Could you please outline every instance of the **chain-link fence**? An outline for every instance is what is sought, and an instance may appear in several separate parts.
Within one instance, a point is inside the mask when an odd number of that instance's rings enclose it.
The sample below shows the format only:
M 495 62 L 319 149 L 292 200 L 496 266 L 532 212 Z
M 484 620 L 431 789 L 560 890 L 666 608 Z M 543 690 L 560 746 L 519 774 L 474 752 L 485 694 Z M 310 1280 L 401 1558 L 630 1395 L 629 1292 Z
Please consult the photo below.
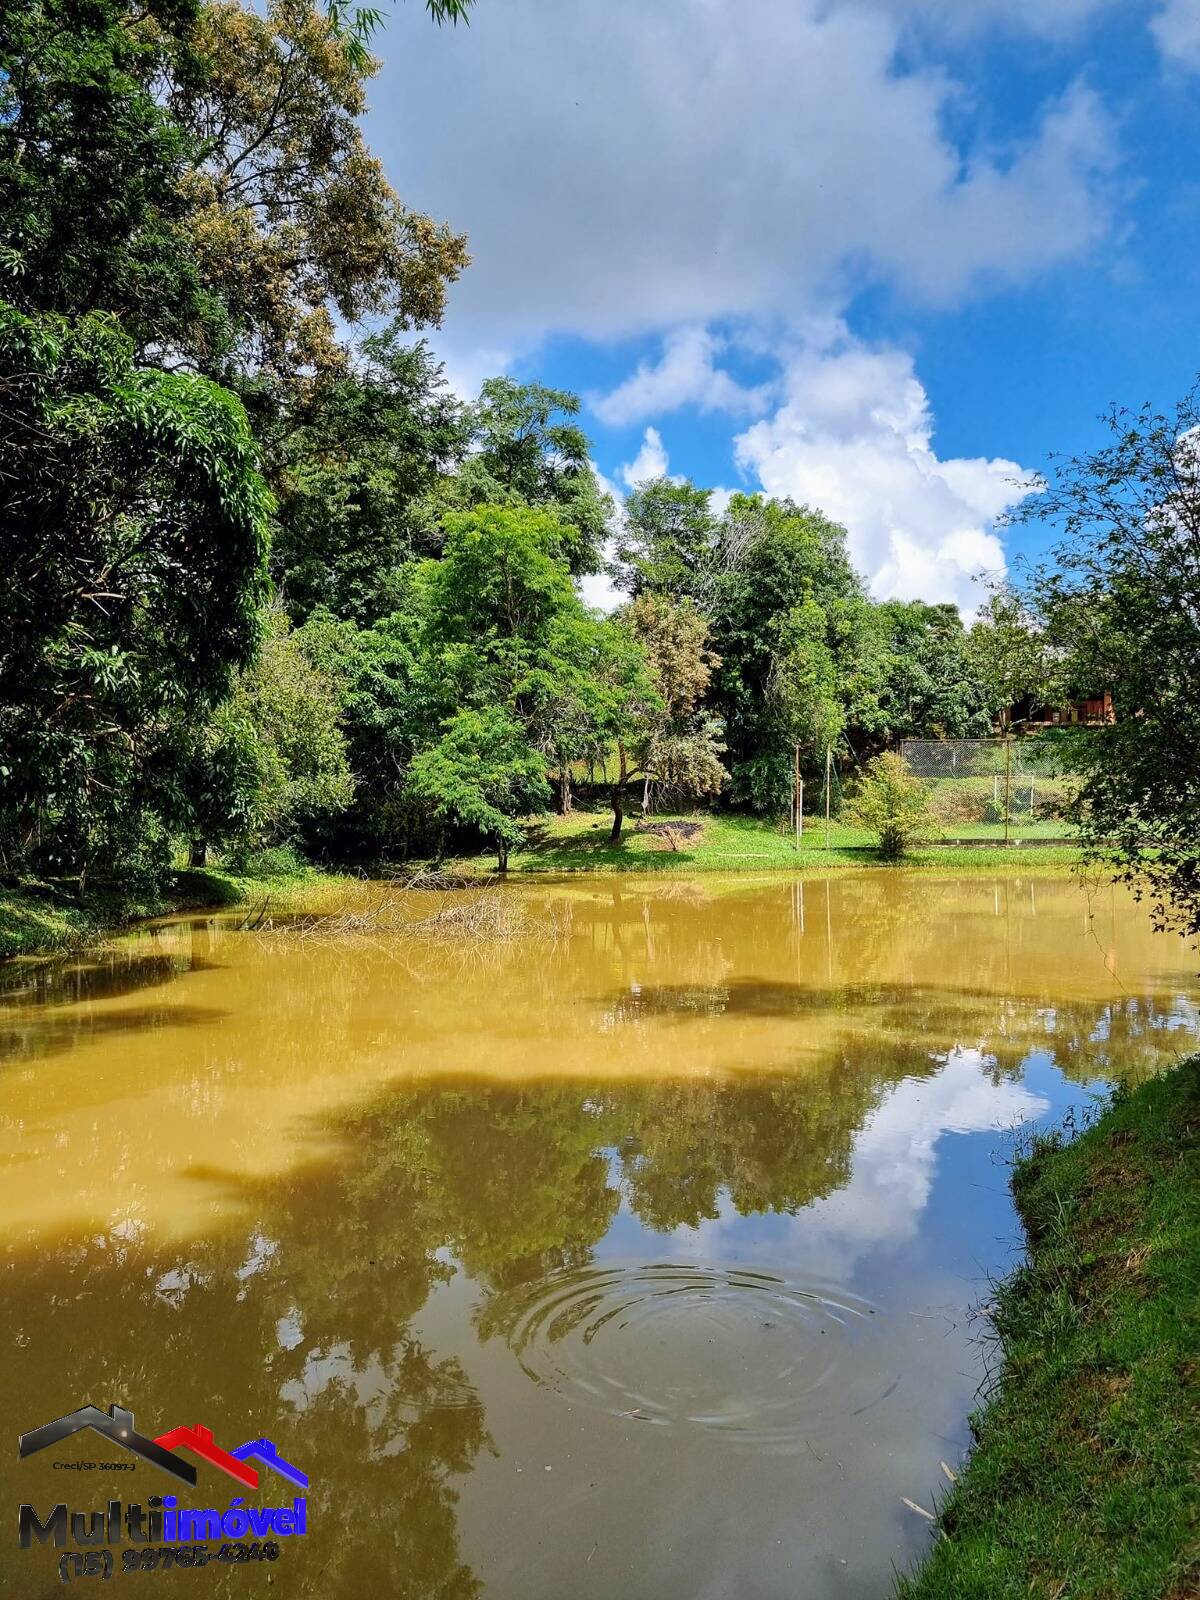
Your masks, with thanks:
M 929 784 L 931 814 L 948 840 L 1053 840 L 1069 836 L 1064 814 L 1072 790 L 1060 762 L 1061 745 L 1053 736 L 1032 736 L 951 740 L 904 740 L 900 751 L 909 771 Z

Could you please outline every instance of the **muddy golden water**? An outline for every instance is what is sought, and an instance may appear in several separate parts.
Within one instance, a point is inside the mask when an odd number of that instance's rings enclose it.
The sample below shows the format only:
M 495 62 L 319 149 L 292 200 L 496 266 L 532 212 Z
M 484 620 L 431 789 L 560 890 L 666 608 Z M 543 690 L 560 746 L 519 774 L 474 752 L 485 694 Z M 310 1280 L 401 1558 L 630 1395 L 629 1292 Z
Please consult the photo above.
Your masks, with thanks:
M 468 944 L 422 932 L 244 931 L 236 916 L 183 920 L 139 933 L 94 956 L 7 975 L 0 997 L 0 1236 L 3 1240 L 4 1444 L 0 1449 L 0 1594 L 58 1593 L 57 1551 L 16 1548 L 17 1503 L 89 1509 L 173 1487 L 152 1464 L 118 1475 L 104 1464 L 133 1458 L 91 1433 L 18 1463 L 15 1436 L 87 1403 L 128 1406 L 145 1434 L 202 1423 L 227 1447 L 263 1435 L 309 1474 L 307 1534 L 281 1540 L 278 1562 L 115 1577 L 166 1592 L 506 1600 L 880 1597 L 929 1541 L 929 1526 L 904 1500 L 930 1507 L 970 1439 L 966 1421 L 988 1355 L 975 1309 L 1020 1247 L 1004 1163 L 1032 1127 L 1083 1111 L 1106 1080 L 1143 1077 L 1187 1052 L 1197 1026 L 1197 957 L 1120 893 L 1063 879 L 858 873 L 807 882 L 585 878 L 501 890 L 526 920 L 507 943 Z M 196 1505 L 226 1506 L 239 1486 L 201 1462 Z M 406 896 L 403 916 L 425 920 L 452 896 Z M 388 890 L 363 885 L 355 903 L 368 913 Z M 269 1503 L 294 1493 L 277 1479 Z

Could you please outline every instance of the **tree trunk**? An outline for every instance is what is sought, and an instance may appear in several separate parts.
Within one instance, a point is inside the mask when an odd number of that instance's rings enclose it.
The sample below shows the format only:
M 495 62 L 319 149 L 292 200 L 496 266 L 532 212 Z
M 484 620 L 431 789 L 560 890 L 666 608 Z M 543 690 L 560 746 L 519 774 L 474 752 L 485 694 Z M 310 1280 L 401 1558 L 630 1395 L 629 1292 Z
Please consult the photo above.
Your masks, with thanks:
M 498 870 L 502 873 L 506 873 L 508 868 L 508 861 L 509 847 L 507 841 L 503 838 L 499 838 L 497 842 L 498 864 Z
M 650 812 L 650 777 L 648 772 L 644 778 L 642 808 L 644 816 L 648 816 Z
M 613 824 L 610 833 L 610 842 L 615 844 L 620 842 L 623 822 L 623 809 L 624 791 L 627 779 L 627 760 L 624 748 L 618 741 L 618 778 L 611 791 L 611 803 L 614 815 Z
M 194 838 L 190 843 L 188 864 L 190 869 L 200 869 L 206 867 L 207 857 L 207 841 L 202 838 Z
M 560 750 L 560 809 L 562 816 L 570 815 L 572 811 L 572 795 L 570 766 L 564 755 Z

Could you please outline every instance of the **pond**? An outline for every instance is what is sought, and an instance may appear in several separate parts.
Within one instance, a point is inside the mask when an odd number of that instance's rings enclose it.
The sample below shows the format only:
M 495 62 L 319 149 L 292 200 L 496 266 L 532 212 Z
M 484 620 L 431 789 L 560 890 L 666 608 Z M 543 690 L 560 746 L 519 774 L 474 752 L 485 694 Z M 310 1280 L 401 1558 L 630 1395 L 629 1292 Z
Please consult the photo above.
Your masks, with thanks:
M 511 1599 L 880 1596 L 928 1544 L 931 1525 L 905 1502 L 931 1509 L 970 1441 L 966 1420 L 989 1359 L 980 1305 L 1020 1252 L 1006 1163 L 1031 1128 L 1083 1112 L 1105 1081 L 1142 1078 L 1187 1053 L 1198 1022 L 1195 956 L 1117 889 L 1087 890 L 1068 878 L 863 871 L 809 881 L 596 877 L 505 887 L 504 941 L 448 936 L 435 919 L 471 898 L 361 886 L 346 924 L 243 929 L 243 917 L 191 918 L 141 932 L 96 955 L 9 974 L 0 999 L 0 1160 L 5 1416 L 21 1432 L 89 1403 L 127 1406 L 144 1434 L 204 1424 L 226 1448 L 262 1436 L 309 1475 L 307 1534 L 281 1541 L 280 1560 L 163 1579 L 220 1593 Z M 4 1518 L 22 1501 L 86 1508 L 170 1491 L 172 1480 L 144 1461 L 120 1478 L 63 1464 L 127 1459 L 111 1442 L 85 1434 L 20 1463 L 11 1437 L 0 1455 Z M 10 1528 L 0 1561 L 5 1596 L 59 1592 L 54 1550 L 18 1550 Z M 239 1486 L 201 1461 L 198 1506 L 224 1506 Z M 385 899 L 411 927 L 378 921 Z M 272 1505 L 296 1492 L 277 1478 Z

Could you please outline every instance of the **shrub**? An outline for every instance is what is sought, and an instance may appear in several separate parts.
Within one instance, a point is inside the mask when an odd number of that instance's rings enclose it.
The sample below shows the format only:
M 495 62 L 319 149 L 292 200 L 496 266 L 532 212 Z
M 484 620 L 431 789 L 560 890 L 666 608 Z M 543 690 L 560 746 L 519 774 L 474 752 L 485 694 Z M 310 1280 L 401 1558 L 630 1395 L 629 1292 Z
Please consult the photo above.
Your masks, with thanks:
M 899 859 L 913 843 L 928 835 L 930 827 L 929 801 L 925 784 L 911 774 L 900 756 L 886 751 L 867 764 L 852 807 L 852 815 L 857 823 L 878 835 L 881 852 L 886 859 Z

